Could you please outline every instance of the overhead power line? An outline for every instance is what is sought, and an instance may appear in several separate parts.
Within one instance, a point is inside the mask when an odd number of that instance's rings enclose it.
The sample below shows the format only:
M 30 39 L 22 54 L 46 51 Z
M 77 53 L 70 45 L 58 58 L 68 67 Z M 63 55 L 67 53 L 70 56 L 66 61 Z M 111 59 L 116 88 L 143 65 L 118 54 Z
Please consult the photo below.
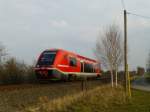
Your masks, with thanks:
M 141 14 L 132 13 L 127 11 L 127 15 L 128 14 L 139 17 L 147 19 L 150 19 L 150 16 L 140 15 Z M 126 10 L 125 4 L 124 0 L 121 0 L 121 3 L 124 10 Z
M 126 13 L 132 15 L 139 17 L 147 19 L 150 19 L 150 16 L 146 16 L 142 15 L 129 12 Z

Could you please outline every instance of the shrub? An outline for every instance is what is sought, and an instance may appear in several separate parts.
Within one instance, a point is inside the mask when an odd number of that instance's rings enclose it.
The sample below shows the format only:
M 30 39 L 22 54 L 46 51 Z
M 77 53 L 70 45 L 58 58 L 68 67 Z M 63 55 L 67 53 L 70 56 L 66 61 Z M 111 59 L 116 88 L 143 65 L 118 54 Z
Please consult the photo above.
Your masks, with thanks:
M 4 72 L 4 68 L 1 64 L 0 66 L 0 83 L 1 85 L 3 81 L 2 81 L 4 74 L 3 76 Z
M 31 67 L 31 65 L 27 67 L 26 72 L 26 82 L 29 83 L 36 83 L 37 82 L 37 78 L 36 78 L 34 70 L 34 66 L 32 65 Z
M 25 64 L 18 61 L 14 58 L 10 58 L 10 60 L 9 58 L 3 66 L 4 70 L 3 68 L 2 81 L 4 84 L 11 84 L 14 83 L 12 84 L 21 83 L 23 82 L 23 76 L 25 73 L 26 65 Z
M 13 84 L 28 83 L 36 83 L 37 81 L 36 77 L 34 73 L 33 64 L 32 66 L 30 65 L 25 64 L 23 61 L 19 61 L 12 57 L 13 58 L 10 58 L 4 63 L 0 65 L 0 84 Z

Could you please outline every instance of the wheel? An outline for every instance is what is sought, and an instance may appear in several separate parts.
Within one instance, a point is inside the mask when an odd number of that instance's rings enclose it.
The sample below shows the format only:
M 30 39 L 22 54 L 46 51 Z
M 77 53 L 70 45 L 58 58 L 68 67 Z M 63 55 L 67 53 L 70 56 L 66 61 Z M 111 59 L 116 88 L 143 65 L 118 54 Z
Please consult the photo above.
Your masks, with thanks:
M 68 81 L 68 75 L 66 75 L 62 74 L 61 76 L 61 80 L 65 82 Z
M 76 79 L 76 75 L 72 74 L 69 74 L 68 77 L 68 81 L 74 81 Z

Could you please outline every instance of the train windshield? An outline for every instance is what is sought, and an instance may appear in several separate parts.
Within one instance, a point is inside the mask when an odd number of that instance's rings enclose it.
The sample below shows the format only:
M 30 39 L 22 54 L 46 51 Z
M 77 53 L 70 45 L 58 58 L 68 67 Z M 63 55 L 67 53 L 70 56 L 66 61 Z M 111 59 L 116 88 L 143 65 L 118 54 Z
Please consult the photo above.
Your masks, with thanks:
M 38 62 L 38 65 L 48 65 L 46 66 L 50 65 L 53 65 L 55 57 L 56 57 L 56 51 L 47 51 L 43 52 L 43 53 L 40 58 Z

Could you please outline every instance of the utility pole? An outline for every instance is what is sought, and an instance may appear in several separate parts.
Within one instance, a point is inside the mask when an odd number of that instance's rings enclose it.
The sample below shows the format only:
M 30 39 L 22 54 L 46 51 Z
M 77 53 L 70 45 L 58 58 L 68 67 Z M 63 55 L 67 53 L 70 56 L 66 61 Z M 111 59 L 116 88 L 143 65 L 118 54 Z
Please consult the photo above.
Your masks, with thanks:
M 128 73 L 127 68 L 127 13 L 125 9 L 124 11 L 124 67 L 125 75 L 124 73 L 125 77 L 125 87 L 126 93 L 128 89 L 127 78 Z

